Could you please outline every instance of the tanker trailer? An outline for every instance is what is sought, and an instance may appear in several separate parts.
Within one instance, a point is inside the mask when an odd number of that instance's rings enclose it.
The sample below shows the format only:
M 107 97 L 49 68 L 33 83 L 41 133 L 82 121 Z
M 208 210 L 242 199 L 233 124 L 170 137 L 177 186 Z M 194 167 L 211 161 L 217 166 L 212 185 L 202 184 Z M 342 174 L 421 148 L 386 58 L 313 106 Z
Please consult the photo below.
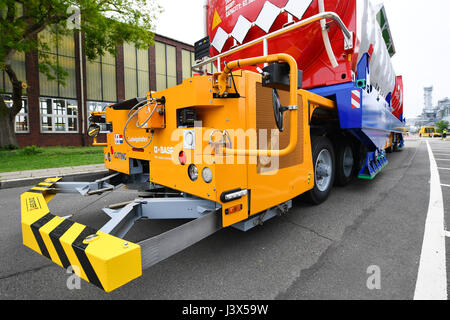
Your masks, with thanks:
M 382 151 L 372 153 L 366 157 L 366 167 L 361 170 L 360 178 L 373 178 L 380 167 L 377 163 L 372 169 L 373 160 L 383 156 L 383 150 L 400 150 L 403 146 L 403 139 L 401 134 L 404 130 L 403 107 L 403 85 L 401 76 L 396 76 L 391 60 L 395 50 L 384 5 L 374 5 L 368 0 L 273 0 L 269 1 L 261 0 L 250 1 L 242 0 L 209 0 L 207 6 L 207 27 L 208 35 L 211 40 L 211 56 L 216 58 L 220 71 L 230 61 L 265 54 L 284 52 L 293 56 L 303 74 L 303 88 L 336 102 L 339 119 L 339 127 L 352 135 L 371 151 Z M 328 21 L 322 18 L 319 22 L 303 25 L 288 32 L 279 32 L 293 25 L 312 19 L 319 13 L 336 13 L 340 19 Z M 348 28 L 348 33 L 343 30 L 340 24 L 344 24 Z M 278 33 L 273 38 L 270 33 Z M 255 68 L 247 68 L 255 72 Z
M 395 75 L 389 59 L 395 52 L 384 7 L 374 7 L 366 0 L 270 0 L 209 0 L 206 9 L 208 36 L 195 44 L 196 76 L 186 79 L 180 85 L 108 106 L 105 111 L 92 113 L 88 132 L 95 144 L 104 146 L 104 164 L 111 174 L 93 182 L 65 182 L 59 177 L 48 179 L 21 195 L 21 218 L 23 244 L 64 268 L 71 267 L 83 279 L 109 292 L 139 277 L 144 270 L 226 227 L 247 231 L 278 215 L 286 213 L 292 206 L 292 199 L 300 196 L 315 205 L 326 200 L 334 184 L 346 185 L 355 177 L 371 180 L 386 165 L 385 148 L 402 146 L 402 82 Z M 111 219 L 98 230 L 51 213 L 47 204 L 57 193 L 76 193 L 93 196 L 110 192 L 124 185 L 129 189 L 140 191 L 140 198 L 102 209 Z M 186 219 L 187 223 L 156 236 L 135 243 L 125 240 L 135 221 L 141 220 Z M 96 138 L 100 131 L 107 131 L 107 143 L 97 143 Z M 215 64 L 217 72 L 207 73 L 204 66 Z

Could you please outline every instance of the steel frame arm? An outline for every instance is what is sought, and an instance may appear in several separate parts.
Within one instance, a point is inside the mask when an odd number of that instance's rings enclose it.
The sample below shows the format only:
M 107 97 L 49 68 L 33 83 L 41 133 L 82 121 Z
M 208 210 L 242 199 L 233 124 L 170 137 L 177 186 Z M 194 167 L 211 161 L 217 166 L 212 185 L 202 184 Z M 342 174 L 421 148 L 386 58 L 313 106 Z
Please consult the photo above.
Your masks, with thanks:
M 51 214 L 47 205 L 59 191 L 73 192 L 78 191 L 74 184 L 60 182 L 61 178 L 47 179 L 21 195 L 21 222 L 24 245 L 49 259 L 64 268 L 73 267 L 74 272 L 83 279 L 108 292 L 112 291 L 141 276 L 143 270 L 177 253 L 211 235 L 222 228 L 220 210 L 220 206 L 210 201 L 197 198 L 151 198 L 134 201 L 120 210 L 104 210 L 112 218 L 102 229 L 97 230 L 70 220 Z M 164 219 L 167 212 L 171 219 L 195 219 L 176 228 L 135 244 L 121 238 L 130 230 L 136 220 L 143 218 Z M 105 181 L 97 181 L 96 187 L 100 183 Z

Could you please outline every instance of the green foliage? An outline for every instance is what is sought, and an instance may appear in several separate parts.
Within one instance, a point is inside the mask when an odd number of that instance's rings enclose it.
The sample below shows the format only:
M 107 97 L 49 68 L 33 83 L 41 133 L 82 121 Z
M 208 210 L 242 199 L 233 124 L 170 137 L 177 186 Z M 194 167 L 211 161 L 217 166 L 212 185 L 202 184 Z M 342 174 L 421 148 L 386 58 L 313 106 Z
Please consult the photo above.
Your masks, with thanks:
M 438 133 L 442 133 L 444 129 L 447 129 L 448 131 L 449 123 L 448 121 L 440 121 L 435 124 L 436 128 L 436 130 Z
M 68 76 L 61 68 L 45 54 L 64 35 L 70 35 L 74 33 L 73 24 L 75 20 L 73 14 L 78 11 L 81 15 L 80 27 L 85 36 L 85 52 L 90 61 L 107 52 L 115 54 L 116 46 L 128 42 L 135 43 L 138 48 L 143 48 L 152 43 L 155 15 L 161 12 L 161 8 L 152 0 L 23 0 L 19 1 L 9 0 L 0 0 L 0 31 L 2 38 L 0 45 L 0 68 L 4 68 L 14 52 L 28 52 L 37 48 L 40 52 L 40 71 L 46 74 L 49 80 Z M 52 37 L 45 39 L 37 35 L 44 30 L 49 31 Z M 79 11 L 72 8 L 79 7 Z
M 28 156 L 40 154 L 43 152 L 43 149 L 37 147 L 33 145 L 34 146 L 28 146 L 20 150 L 21 151 L 20 153 L 26 156 Z
M 17 150 L 18 148 L 17 146 L 9 144 L 10 145 L 7 145 L 2 148 L 0 148 L 0 150 L 9 151 Z
M 12 63 L 13 56 L 17 53 L 26 53 L 35 50 L 39 50 L 39 71 L 46 75 L 49 81 L 57 79 L 64 86 L 68 74 L 49 53 L 50 49 L 56 47 L 63 36 L 73 36 L 74 32 L 82 32 L 84 39 L 84 50 L 88 59 L 92 60 L 108 52 L 115 55 L 117 45 L 121 45 L 125 42 L 135 43 L 136 47 L 141 49 L 147 47 L 153 43 L 154 17 L 162 11 L 161 7 L 156 4 L 154 0 L 0 0 L 0 70 L 5 70 L 13 89 L 13 108 L 7 108 L 0 94 L 0 118 L 9 117 L 13 118 L 21 109 L 22 83 L 26 79 L 19 79 Z M 44 38 L 42 30 L 49 36 Z M 17 143 L 14 139 L 8 143 Z M 77 20 L 80 15 L 81 19 Z
M 104 163 L 103 147 L 47 147 L 39 148 L 27 147 L 21 149 L 10 151 L 0 151 L 0 172 L 8 172 L 28 170 L 44 169 L 48 168 L 69 167 L 82 165 L 99 164 Z M 27 155 L 24 150 L 29 148 L 36 150 Z

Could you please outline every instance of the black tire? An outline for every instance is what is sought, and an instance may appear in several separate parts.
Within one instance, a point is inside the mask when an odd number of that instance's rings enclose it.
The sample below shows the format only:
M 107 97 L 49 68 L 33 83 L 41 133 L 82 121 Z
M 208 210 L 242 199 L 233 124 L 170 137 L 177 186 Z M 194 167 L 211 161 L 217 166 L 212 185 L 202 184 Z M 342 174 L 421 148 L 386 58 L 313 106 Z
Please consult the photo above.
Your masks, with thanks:
M 313 189 L 305 193 L 304 199 L 309 203 L 316 205 L 323 203 L 328 197 L 334 183 L 335 171 L 335 156 L 333 146 L 329 139 L 324 137 L 311 136 L 312 148 L 312 152 L 314 172 L 315 176 L 314 178 L 315 184 Z M 325 189 L 321 190 L 319 189 L 317 176 L 316 173 L 316 165 L 318 158 L 322 151 L 326 150 L 329 152 L 331 164 L 331 172 L 329 172 L 329 182 Z
M 394 152 L 398 152 L 400 150 L 399 147 L 398 143 L 395 143 L 393 146 L 393 150 Z
M 356 165 L 356 159 L 354 150 L 351 142 L 347 140 L 343 140 L 342 142 L 338 143 L 336 152 L 335 179 L 335 184 L 338 186 L 345 186 L 349 184 L 353 179 L 355 175 Z M 349 155 L 351 158 L 352 163 L 350 163 Z
M 396 133 L 395 136 L 395 141 L 392 146 L 393 152 L 398 152 L 399 150 L 399 142 L 400 138 Z

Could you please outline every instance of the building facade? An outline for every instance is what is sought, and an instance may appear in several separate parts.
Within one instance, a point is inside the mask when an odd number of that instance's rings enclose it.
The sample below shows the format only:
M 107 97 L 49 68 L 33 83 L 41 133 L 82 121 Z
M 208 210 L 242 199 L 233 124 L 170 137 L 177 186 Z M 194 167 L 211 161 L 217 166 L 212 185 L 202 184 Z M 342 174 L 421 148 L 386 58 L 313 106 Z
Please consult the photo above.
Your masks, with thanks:
M 39 146 L 83 146 L 90 145 L 92 141 L 87 135 L 88 119 L 91 111 L 101 111 L 104 107 L 120 101 L 137 97 L 145 97 L 148 91 L 157 91 L 180 84 L 184 79 L 192 76 L 191 68 L 194 61 L 194 46 L 159 35 L 155 35 L 155 43 L 146 50 L 139 50 L 132 44 L 125 44 L 117 48 L 117 56 L 107 54 L 89 62 L 83 54 L 83 42 L 78 33 L 72 36 L 64 36 L 46 52 L 32 52 L 25 54 L 16 54 L 13 63 L 19 79 L 27 83 L 23 99 L 23 108 L 16 118 L 15 129 L 18 142 L 20 146 L 34 145 Z M 67 70 L 68 77 L 62 80 L 57 78 L 50 82 L 45 75 L 39 71 L 39 61 L 45 56 Z M 11 86 L 6 74 L 0 70 L 0 92 L 5 98 L 7 105 L 11 105 Z M 49 33 L 44 31 L 38 37 L 50 37 Z
M 424 108 L 422 114 L 418 118 L 412 119 L 408 122 L 409 126 L 415 130 L 419 130 L 423 126 L 435 126 L 436 122 L 442 121 L 442 120 L 450 122 L 450 99 L 446 98 L 439 100 L 437 106 L 433 106 L 432 99 L 433 87 L 424 87 Z
M 439 101 L 438 102 L 438 110 L 437 117 L 438 121 L 442 121 L 440 120 L 446 121 L 450 123 L 450 100 L 449 98 L 445 98 Z
M 430 87 L 425 87 L 424 90 L 424 109 L 427 110 L 431 110 L 433 107 L 432 98 L 433 92 L 433 88 L 432 86 Z

